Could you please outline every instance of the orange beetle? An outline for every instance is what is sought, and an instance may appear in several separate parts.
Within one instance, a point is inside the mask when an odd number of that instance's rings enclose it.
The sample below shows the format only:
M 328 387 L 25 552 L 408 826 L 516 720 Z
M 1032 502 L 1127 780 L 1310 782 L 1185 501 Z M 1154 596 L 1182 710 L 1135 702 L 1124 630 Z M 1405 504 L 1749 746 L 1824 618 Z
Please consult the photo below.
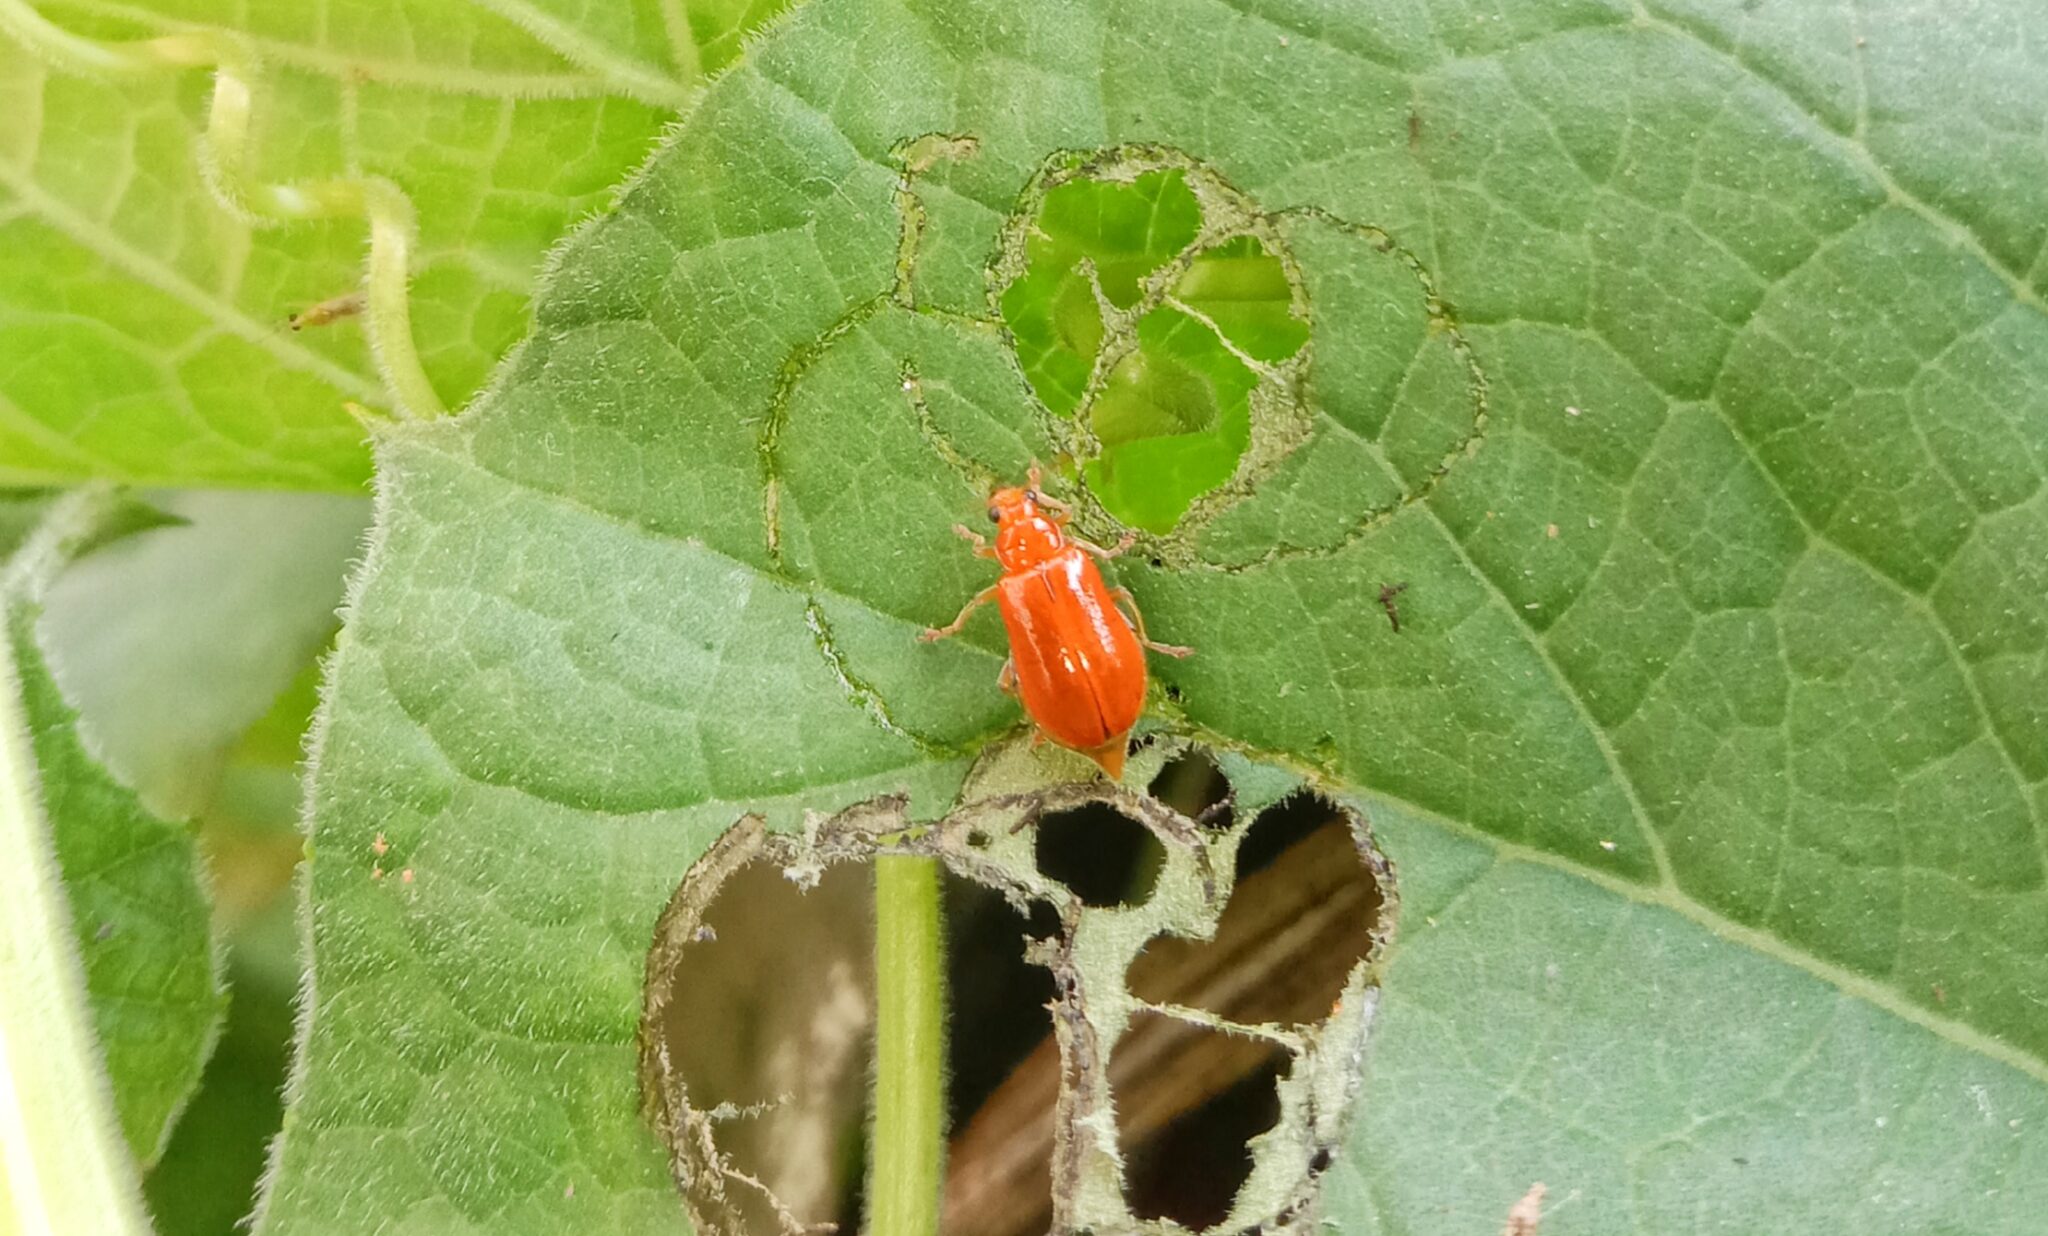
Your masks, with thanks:
M 1109 551 L 1065 531 L 1070 509 L 1039 491 L 1040 469 L 1031 467 L 1027 486 L 999 488 L 989 499 L 988 518 L 999 526 L 994 547 L 964 526 L 954 526 L 979 556 L 999 561 L 1003 577 L 971 599 L 951 624 L 920 633 L 926 643 L 956 634 L 977 607 L 996 599 L 1008 634 L 1010 654 L 999 675 L 999 686 L 1019 698 L 1041 736 L 1090 757 L 1112 779 L 1120 778 L 1126 755 L 1126 737 L 1143 710 L 1147 679 L 1143 648 L 1181 658 L 1192 650 L 1149 641 L 1131 594 L 1124 588 L 1108 589 L 1091 556 L 1113 559 L 1132 543 L 1130 535 Z

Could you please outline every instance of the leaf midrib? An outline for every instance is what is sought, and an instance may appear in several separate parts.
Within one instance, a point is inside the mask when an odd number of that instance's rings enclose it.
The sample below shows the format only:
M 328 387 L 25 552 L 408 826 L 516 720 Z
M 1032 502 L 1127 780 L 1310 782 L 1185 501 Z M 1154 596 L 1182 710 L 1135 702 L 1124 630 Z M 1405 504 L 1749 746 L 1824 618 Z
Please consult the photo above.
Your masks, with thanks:
M 1958 1047 L 2018 1071 L 2037 1082 L 2048 1085 L 2048 1058 L 2011 1044 L 1969 1024 L 1914 1003 L 1895 988 L 1804 951 L 1771 934 L 1723 916 L 1674 885 L 1654 885 L 1629 881 L 1544 850 L 1508 841 L 1477 827 L 1376 787 L 1361 787 L 1367 795 L 1393 805 L 1439 830 L 1491 847 L 1496 861 L 1521 861 L 1577 877 L 1632 903 L 1669 910 L 1702 927 L 1721 940 L 1786 964 L 1882 1011 L 1928 1031 Z M 1483 878 L 1484 869 L 1470 874 L 1452 900 Z M 1402 946 L 1398 933 L 1389 955 Z

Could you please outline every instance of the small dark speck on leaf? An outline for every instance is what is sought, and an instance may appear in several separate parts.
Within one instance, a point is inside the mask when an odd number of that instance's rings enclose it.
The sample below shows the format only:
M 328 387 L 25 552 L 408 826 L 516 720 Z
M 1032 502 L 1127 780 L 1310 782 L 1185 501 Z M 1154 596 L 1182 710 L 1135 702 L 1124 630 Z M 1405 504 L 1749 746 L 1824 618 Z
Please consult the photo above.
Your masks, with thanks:
M 1422 132 L 1422 120 L 1419 113 L 1411 110 L 1407 117 L 1408 142 L 1411 149 L 1418 148 L 1421 142 Z
M 1393 631 L 1396 635 L 1401 631 L 1400 617 L 1397 599 L 1410 585 L 1406 582 L 1381 586 L 1378 595 L 1378 602 L 1386 613 Z
M 95 940 L 104 941 L 112 937 L 115 933 L 115 926 L 111 921 L 101 922 L 95 933 Z

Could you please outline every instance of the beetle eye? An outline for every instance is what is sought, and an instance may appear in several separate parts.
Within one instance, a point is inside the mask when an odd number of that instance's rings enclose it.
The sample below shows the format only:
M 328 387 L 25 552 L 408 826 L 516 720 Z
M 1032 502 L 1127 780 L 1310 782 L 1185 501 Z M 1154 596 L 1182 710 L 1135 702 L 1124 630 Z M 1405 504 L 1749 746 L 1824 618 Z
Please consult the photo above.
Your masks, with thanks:
M 991 523 L 999 523 L 1001 518 L 999 510 L 994 507 L 990 507 L 987 512 L 987 517 Z

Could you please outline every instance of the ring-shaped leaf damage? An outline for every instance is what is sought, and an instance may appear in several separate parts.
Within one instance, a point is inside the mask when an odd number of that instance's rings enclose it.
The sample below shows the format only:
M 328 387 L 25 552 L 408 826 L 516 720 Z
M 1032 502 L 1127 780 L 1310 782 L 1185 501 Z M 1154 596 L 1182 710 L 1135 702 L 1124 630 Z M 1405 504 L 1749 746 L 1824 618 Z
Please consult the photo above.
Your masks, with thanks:
M 934 822 L 912 819 L 905 799 L 883 796 L 807 822 L 800 834 L 774 831 L 746 816 L 690 869 L 662 916 L 649 956 L 639 1048 L 643 1107 L 665 1143 L 684 1205 L 702 1236 L 792 1236 L 857 1221 L 868 1039 L 872 1029 L 872 918 L 864 901 L 878 854 L 936 857 L 952 876 L 991 892 L 1037 924 L 1021 936 L 1023 959 L 1051 976 L 1050 1029 L 951 1133 L 945 1231 L 1163 1233 L 1257 1228 L 1272 1234 L 1316 1231 L 1318 1178 L 1345 1136 L 1395 910 L 1392 874 L 1359 810 L 1288 772 L 1156 734 L 1140 741 L 1130 781 L 1166 794 L 1048 778 L 1047 757 L 1021 738 L 988 749 L 950 812 Z M 1106 810 L 1134 823 L 1156 847 L 1144 897 L 1098 904 L 1042 870 L 1036 824 L 1050 816 L 1084 820 Z M 1173 1181 L 1175 1117 L 1212 1111 L 1242 1091 L 1263 1105 L 1237 1169 L 1202 1203 Z M 1337 957 L 1327 983 L 1261 997 L 1260 965 L 1296 975 Z M 1203 1061 L 1203 1087 L 1161 1085 Z M 1285 822 L 1314 815 L 1313 829 Z

